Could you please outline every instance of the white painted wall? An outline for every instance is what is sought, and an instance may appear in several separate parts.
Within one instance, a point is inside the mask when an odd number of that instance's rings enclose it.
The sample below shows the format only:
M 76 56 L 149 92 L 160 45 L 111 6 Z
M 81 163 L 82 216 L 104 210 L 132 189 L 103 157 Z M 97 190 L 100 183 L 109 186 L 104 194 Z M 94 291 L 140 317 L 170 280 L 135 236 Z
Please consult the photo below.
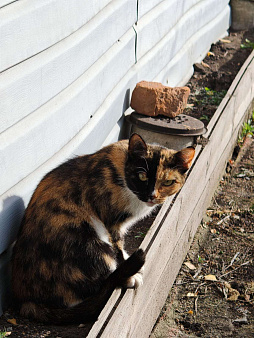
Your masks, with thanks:
M 15 239 L 23 212 L 36 186 L 45 173 L 66 159 L 78 154 L 93 152 L 102 146 L 117 140 L 123 128 L 123 114 L 129 106 L 131 93 L 137 82 L 142 80 L 157 81 L 173 86 L 185 84 L 191 76 L 193 63 L 201 60 L 209 49 L 211 44 L 226 34 L 229 24 L 230 11 L 227 0 L 103 0 L 99 1 L 67 0 L 24 0 L 20 1 L 0 0 L 0 305 L 3 297 L 6 283 L 6 265 L 8 254 L 3 253 Z

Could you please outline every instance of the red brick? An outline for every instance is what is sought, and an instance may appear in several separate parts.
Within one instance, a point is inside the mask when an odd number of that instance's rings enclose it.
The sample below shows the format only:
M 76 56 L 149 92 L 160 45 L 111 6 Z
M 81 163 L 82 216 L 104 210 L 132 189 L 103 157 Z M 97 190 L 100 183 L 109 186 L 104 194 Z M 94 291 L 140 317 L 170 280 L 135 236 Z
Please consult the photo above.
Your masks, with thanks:
M 187 104 L 187 101 L 191 90 L 187 87 L 176 87 L 174 88 L 162 85 L 163 84 L 156 82 L 152 82 L 142 81 L 138 83 L 133 91 L 131 101 L 131 107 L 137 112 L 144 115 L 152 116 L 163 115 L 171 117 L 174 117 L 182 113 Z

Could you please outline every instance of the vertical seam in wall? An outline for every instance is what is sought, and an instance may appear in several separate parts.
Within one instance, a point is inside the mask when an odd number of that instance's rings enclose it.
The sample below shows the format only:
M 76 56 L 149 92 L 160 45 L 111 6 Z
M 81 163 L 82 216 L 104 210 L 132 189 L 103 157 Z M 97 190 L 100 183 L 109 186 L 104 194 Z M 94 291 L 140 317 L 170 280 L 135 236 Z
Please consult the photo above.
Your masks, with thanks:
M 137 25 L 139 17 L 139 0 L 137 0 L 136 3 L 136 21 L 134 25 L 133 24 L 133 29 L 135 33 L 135 47 L 134 45 L 135 57 L 134 55 L 135 59 L 135 65 L 137 62 L 137 31 L 135 27 Z
M 136 24 L 138 22 L 139 16 L 139 0 L 137 0 L 136 14 Z
M 133 26 L 133 29 L 135 33 L 135 43 L 134 50 L 135 56 L 134 54 L 135 61 L 135 65 L 137 62 L 137 32 L 135 28 L 135 23 Z

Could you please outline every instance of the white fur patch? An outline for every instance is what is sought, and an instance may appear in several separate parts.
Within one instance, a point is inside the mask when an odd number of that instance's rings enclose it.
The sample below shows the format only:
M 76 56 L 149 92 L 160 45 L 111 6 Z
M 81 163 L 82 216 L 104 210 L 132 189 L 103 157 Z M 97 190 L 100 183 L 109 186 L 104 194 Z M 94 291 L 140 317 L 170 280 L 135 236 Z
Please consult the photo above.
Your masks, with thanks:
M 117 267 L 117 265 L 116 261 L 112 261 L 109 267 L 111 272 L 115 271 Z
M 81 301 L 83 300 L 79 300 L 70 304 L 68 304 L 68 307 L 73 307 L 83 302 Z
M 127 221 L 123 223 L 120 230 L 122 235 L 123 235 L 127 232 L 128 228 L 129 228 L 139 220 L 142 219 L 150 214 L 158 205 L 155 204 L 154 206 L 149 206 L 144 202 L 138 199 L 138 198 L 129 188 L 125 188 L 124 194 L 126 199 L 127 196 L 128 200 L 129 200 L 129 204 L 126 211 L 133 215 L 131 218 L 127 219 Z
M 104 224 L 99 220 L 93 217 L 91 217 L 91 223 L 98 236 L 100 240 L 112 246 L 112 242 L 111 244 L 110 239 L 109 233 Z
M 122 250 L 122 252 L 124 260 L 127 260 L 129 258 L 129 254 L 124 250 Z

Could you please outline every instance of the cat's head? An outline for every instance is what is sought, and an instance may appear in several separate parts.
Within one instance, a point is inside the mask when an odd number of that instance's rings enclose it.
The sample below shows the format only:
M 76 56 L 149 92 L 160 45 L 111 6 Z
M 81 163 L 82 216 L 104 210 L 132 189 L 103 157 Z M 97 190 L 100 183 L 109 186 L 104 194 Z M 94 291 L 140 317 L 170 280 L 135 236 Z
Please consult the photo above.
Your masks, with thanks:
M 125 169 L 125 176 L 128 187 L 140 200 L 147 203 L 147 205 L 152 206 L 163 203 L 167 197 L 178 192 L 182 186 L 185 180 L 185 173 L 190 168 L 192 160 L 195 154 L 195 149 L 192 147 L 185 148 L 180 151 L 171 150 L 157 145 L 146 144 L 144 140 L 138 134 L 134 134 L 130 137 L 128 149 L 128 157 Z

